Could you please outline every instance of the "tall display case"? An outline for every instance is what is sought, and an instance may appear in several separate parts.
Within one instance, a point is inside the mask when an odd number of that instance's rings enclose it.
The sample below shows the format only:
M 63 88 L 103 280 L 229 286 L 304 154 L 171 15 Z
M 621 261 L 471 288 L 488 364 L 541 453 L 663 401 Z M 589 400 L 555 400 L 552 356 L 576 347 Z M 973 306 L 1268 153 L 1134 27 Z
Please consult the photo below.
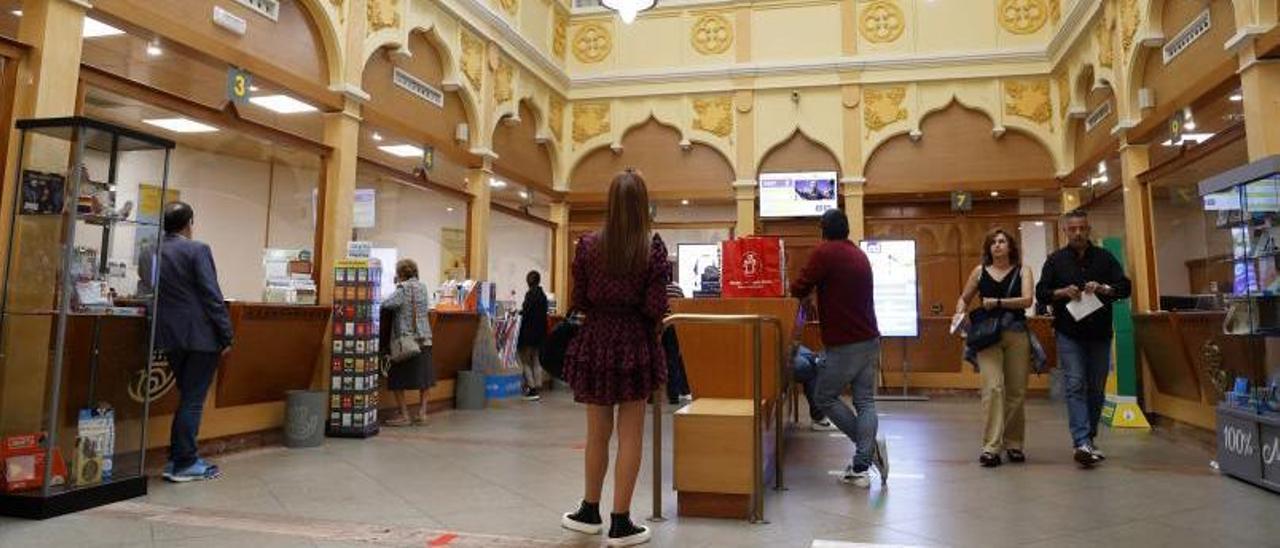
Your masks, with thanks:
M 156 258 L 172 141 L 93 119 L 75 117 L 17 121 L 19 155 L 13 165 L 15 192 L 8 231 L 0 309 L 0 514 L 31 518 L 45 518 L 146 494 L 144 469 L 150 394 L 174 381 L 171 372 L 153 369 L 152 354 L 158 272 Z M 127 179 L 145 183 L 136 194 L 116 185 Z
M 1213 344 L 1206 344 L 1202 351 L 1204 373 L 1222 395 L 1217 412 L 1218 462 L 1223 472 L 1280 493 L 1280 273 L 1280 159 L 1279 155 L 1265 158 L 1202 181 L 1199 190 L 1207 216 L 1209 250 L 1224 261 L 1223 275 L 1228 275 L 1226 287 L 1220 282 L 1215 283 L 1227 310 L 1222 328 L 1224 334 L 1249 339 L 1248 352 L 1234 354 L 1242 363 L 1225 363 L 1224 353 Z
M 331 358 L 329 418 L 326 431 L 329 436 L 362 438 L 374 436 L 379 432 L 378 417 L 380 308 L 381 264 L 377 258 L 349 258 L 336 263 L 332 321 L 333 329 Z

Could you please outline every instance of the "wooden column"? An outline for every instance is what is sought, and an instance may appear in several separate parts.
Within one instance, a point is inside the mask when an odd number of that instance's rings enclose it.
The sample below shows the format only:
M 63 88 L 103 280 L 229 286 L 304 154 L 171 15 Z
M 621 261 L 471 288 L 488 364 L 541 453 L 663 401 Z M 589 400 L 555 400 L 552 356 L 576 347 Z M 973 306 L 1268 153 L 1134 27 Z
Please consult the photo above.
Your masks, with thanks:
M 1251 161 L 1275 154 L 1280 154 L 1280 112 L 1280 62 L 1265 60 L 1256 60 L 1245 63 L 1240 73 L 1246 129 L 1248 154 Z
M 849 222 L 849 239 L 854 242 L 861 241 L 865 236 L 865 216 L 864 201 L 866 180 L 862 177 L 851 177 L 840 180 L 840 191 L 843 198 L 843 206 Z
M 756 200 L 758 189 L 757 181 L 752 180 L 740 180 L 733 183 L 737 213 L 734 237 L 741 237 L 754 235 L 756 231 Z
M 1149 312 L 1157 302 L 1154 257 L 1150 227 L 1152 222 L 1148 189 L 1137 179 L 1139 174 L 1150 168 L 1149 145 L 1123 144 L 1120 151 L 1123 182 L 1123 197 L 1125 217 L 1125 239 L 1127 259 L 1127 271 L 1133 283 L 1133 294 L 1132 299 L 1135 313 Z
M 316 277 L 319 304 L 331 304 L 334 285 L 334 263 L 345 258 L 347 245 L 351 241 L 353 226 L 353 207 L 360 125 L 360 105 L 354 100 L 348 98 L 344 112 L 326 114 L 324 122 L 324 143 L 332 148 L 332 154 L 326 160 L 325 178 L 318 194 L 317 206 L 318 216 L 316 242 L 318 258 Z M 382 265 L 386 268 L 394 268 L 394 265 Z
M 466 189 L 471 198 L 468 214 L 467 236 L 468 240 L 468 277 L 478 281 L 487 281 L 489 273 L 489 236 L 491 209 L 491 192 L 490 181 L 494 176 L 491 156 L 485 156 L 483 167 L 469 170 L 466 176 Z

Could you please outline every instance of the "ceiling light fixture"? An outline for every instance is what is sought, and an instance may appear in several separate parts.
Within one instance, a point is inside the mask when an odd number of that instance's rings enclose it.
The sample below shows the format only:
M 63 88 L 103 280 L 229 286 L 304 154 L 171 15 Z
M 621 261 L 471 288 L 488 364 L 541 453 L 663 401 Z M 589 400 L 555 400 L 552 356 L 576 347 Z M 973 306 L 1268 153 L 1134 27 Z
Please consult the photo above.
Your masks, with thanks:
M 156 57 L 162 55 L 163 51 L 158 40 L 154 40 L 147 44 L 146 52 L 149 56 Z
M 687 199 L 682 199 L 681 201 L 681 205 L 688 206 L 690 203 L 691 202 Z
M 999 195 L 999 191 L 991 191 L 990 194 L 991 197 L 998 197 Z
M 523 199 L 529 199 L 530 195 L 527 191 L 522 190 L 520 191 L 519 192 L 519 196 Z
M 258 86 L 254 85 L 250 85 L 249 90 L 252 92 L 257 92 L 261 90 L 262 89 Z
M 250 102 L 256 105 L 281 114 L 291 114 L 317 111 L 318 109 L 311 105 L 293 98 L 287 95 L 270 95 L 250 98 Z
M 507 187 L 507 183 L 503 181 L 495 179 L 496 178 L 491 178 L 489 182 L 489 186 L 494 189 L 503 189 Z
M 1162 143 L 1162 146 L 1178 146 L 1187 142 L 1191 141 L 1197 144 L 1203 143 L 1214 136 L 1216 134 L 1210 133 L 1183 133 L 1180 141 L 1176 144 L 1171 138 Z
M 217 132 L 218 128 L 188 119 L 180 117 L 175 118 L 143 119 L 144 123 L 177 133 L 204 133 Z
M 1236 91 L 1230 95 L 1228 99 L 1233 102 L 1239 102 L 1243 101 L 1243 96 L 1240 91 Z
M 657 0 L 601 0 L 601 5 L 610 10 L 617 12 L 625 24 L 630 24 L 635 21 L 638 13 L 651 9 L 655 6 Z
M 378 132 L 373 132 L 371 136 L 372 140 L 376 142 L 380 142 L 384 139 L 383 138 Z
M 24 12 L 20 9 L 16 9 L 11 11 L 11 14 L 17 17 L 22 17 Z
M 1188 131 L 1192 131 L 1196 129 L 1196 124 L 1193 117 L 1192 111 L 1190 107 L 1186 107 L 1184 110 L 1184 121 L 1183 128 Z
M 446 208 L 447 212 L 453 212 L 456 210 L 452 207 L 448 207 Z
M 85 17 L 82 35 L 85 39 L 120 35 L 125 34 L 125 31 L 89 17 Z
M 398 157 L 405 158 L 418 158 L 422 157 L 425 151 L 421 148 L 416 146 L 405 144 L 391 145 L 378 146 L 379 150 Z

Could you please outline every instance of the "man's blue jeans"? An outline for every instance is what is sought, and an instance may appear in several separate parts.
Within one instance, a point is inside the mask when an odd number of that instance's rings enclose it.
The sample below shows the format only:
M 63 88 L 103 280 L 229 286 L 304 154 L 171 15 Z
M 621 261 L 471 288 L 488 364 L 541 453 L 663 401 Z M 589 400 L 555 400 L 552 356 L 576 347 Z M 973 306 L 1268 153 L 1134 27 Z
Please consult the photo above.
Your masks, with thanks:
M 874 400 L 876 378 L 880 357 L 880 343 L 879 338 L 857 343 L 826 348 L 826 363 L 819 371 L 817 380 L 816 397 L 820 410 L 856 445 L 856 453 L 853 460 L 854 469 L 859 472 L 867 469 L 871 465 L 878 423 Z M 839 398 L 846 385 L 852 384 L 852 399 L 855 412 Z
M 167 351 L 168 360 L 176 380 L 176 387 L 179 392 L 179 404 L 171 424 L 170 461 L 174 463 L 174 471 L 180 471 L 196 463 L 198 458 L 197 449 L 197 438 L 202 416 L 203 406 L 221 356 L 217 353 L 172 350 Z
M 1105 386 L 1111 363 L 1111 337 L 1094 340 L 1077 340 L 1057 331 L 1056 337 L 1059 366 L 1063 369 L 1064 386 L 1069 418 L 1069 426 L 1073 447 L 1091 444 L 1096 435 L 1102 409 L 1105 402 Z
M 793 360 L 794 371 L 793 375 L 795 382 L 801 383 L 808 406 L 811 421 L 815 423 L 825 419 L 816 402 L 816 383 L 819 372 L 822 368 L 824 359 L 820 355 L 805 347 L 801 346 L 798 350 Z

